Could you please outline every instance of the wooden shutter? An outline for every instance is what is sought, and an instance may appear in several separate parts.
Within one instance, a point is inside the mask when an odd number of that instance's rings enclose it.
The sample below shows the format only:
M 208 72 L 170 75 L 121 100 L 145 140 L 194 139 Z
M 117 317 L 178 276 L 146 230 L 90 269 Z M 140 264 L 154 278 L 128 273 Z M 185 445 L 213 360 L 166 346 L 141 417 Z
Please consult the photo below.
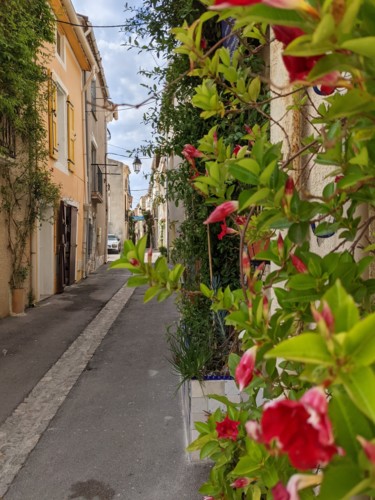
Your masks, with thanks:
M 57 118 L 57 89 L 56 84 L 51 77 L 48 82 L 48 106 L 49 128 L 49 153 L 52 158 L 58 159 L 58 141 Z
M 74 122 L 74 106 L 68 97 L 67 102 L 67 126 L 68 148 L 68 166 L 69 170 L 74 171 L 75 159 L 75 144 L 76 136 Z

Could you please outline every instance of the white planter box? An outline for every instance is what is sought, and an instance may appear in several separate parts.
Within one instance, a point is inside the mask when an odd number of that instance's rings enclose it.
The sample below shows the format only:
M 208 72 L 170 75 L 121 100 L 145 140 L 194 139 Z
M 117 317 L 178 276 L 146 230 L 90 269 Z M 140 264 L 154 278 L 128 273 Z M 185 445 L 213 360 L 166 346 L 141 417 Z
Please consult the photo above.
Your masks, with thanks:
M 189 444 L 197 438 L 199 434 L 195 429 L 195 421 L 206 421 L 209 414 L 214 412 L 218 408 L 222 408 L 225 413 L 226 406 L 218 401 L 208 398 L 207 395 L 212 394 L 226 396 L 231 402 L 238 403 L 242 401 L 242 396 L 246 396 L 239 391 L 233 379 L 220 379 L 218 380 L 206 380 L 202 383 L 196 380 L 191 380 L 184 383 L 181 387 L 184 420 L 185 426 L 186 443 Z M 188 454 L 191 461 L 199 461 L 199 451 Z

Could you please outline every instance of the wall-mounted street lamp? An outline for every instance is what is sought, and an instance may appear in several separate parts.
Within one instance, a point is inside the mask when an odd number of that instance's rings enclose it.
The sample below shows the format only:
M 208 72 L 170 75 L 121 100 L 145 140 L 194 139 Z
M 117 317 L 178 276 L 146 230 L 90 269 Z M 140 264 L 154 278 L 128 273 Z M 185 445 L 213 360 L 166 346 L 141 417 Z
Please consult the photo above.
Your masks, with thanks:
M 142 164 L 141 160 L 136 156 L 133 163 L 133 168 L 135 173 L 138 174 L 140 172 Z

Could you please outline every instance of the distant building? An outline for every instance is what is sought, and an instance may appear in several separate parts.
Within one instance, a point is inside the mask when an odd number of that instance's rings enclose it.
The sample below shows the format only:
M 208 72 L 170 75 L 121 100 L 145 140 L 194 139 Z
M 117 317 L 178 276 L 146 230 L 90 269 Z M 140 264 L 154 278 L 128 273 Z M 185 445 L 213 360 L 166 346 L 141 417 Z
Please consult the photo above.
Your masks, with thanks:
M 130 174 L 130 169 L 126 164 L 108 157 L 107 162 L 108 194 L 108 234 L 114 234 L 119 237 L 122 242 L 129 237 L 129 215 L 131 204 L 131 199 L 129 178 Z

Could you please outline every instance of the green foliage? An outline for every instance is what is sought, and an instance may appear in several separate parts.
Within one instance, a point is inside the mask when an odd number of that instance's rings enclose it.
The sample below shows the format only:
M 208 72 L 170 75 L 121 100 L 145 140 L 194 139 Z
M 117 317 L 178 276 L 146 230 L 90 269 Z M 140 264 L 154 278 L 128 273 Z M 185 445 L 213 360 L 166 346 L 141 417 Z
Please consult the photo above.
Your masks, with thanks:
M 280 483 L 301 489 L 300 498 L 346 499 L 359 494 L 373 494 L 375 487 L 373 458 L 362 445 L 364 438 L 372 448 L 375 440 L 375 383 L 374 302 L 375 280 L 367 275 L 375 252 L 370 230 L 375 198 L 375 154 L 373 125 L 375 118 L 373 46 L 375 9 L 372 0 L 334 2 L 301 3 L 292 10 L 257 4 L 244 8 L 229 8 L 218 14 L 209 12 L 174 30 L 178 45 L 176 52 L 181 57 L 189 56 L 189 73 L 196 87 L 188 102 L 198 109 L 207 126 L 201 138 L 193 143 L 201 152 L 180 172 L 174 193 L 182 202 L 195 200 L 186 209 L 195 215 L 183 225 L 184 244 L 176 245 L 176 254 L 188 271 L 180 275 L 188 285 L 212 303 L 211 309 L 225 321 L 224 336 L 230 331 L 231 352 L 227 359 L 230 372 L 240 381 L 242 371 L 250 370 L 249 352 L 245 358 L 238 355 L 238 343 L 244 352 L 256 350 L 256 367 L 243 388 L 250 400 L 238 405 L 216 395 L 227 411 L 218 410 L 196 426 L 200 436 L 188 448 L 215 462 L 208 481 L 201 487 L 201 493 L 218 499 L 271 498 L 273 488 Z M 291 111 L 303 121 L 302 136 L 309 127 L 315 134 L 301 137 L 292 146 L 289 133 L 268 114 L 270 98 L 266 84 L 267 76 L 255 60 L 260 43 L 266 43 L 266 24 L 298 28 L 303 32 L 282 50 L 292 64 L 305 63 L 312 70 L 297 79 L 305 87 L 329 82 L 346 90 L 322 99 L 319 106 L 311 105 L 311 97 L 304 88 L 297 88 Z M 329 445 L 342 446 L 324 463 L 314 463 L 321 473 L 298 475 L 306 466 L 288 454 L 289 443 L 279 443 L 280 434 L 265 445 L 266 437 L 246 429 L 245 424 L 266 426 L 265 411 L 276 406 L 279 398 L 290 400 L 289 409 L 302 404 L 310 419 L 300 428 L 292 446 L 301 445 L 297 455 L 302 458 L 320 439 L 313 443 L 304 440 L 307 424 L 329 436 Z M 208 225 L 211 238 L 220 231 L 218 222 L 195 227 L 193 223 L 206 221 L 208 206 L 216 206 L 219 222 L 239 236 L 225 236 L 223 241 L 234 243 L 229 253 L 223 251 L 215 265 L 216 272 L 204 267 L 204 257 L 193 260 Z M 205 51 L 201 42 L 206 26 L 229 17 L 233 19 L 233 30 L 239 38 L 238 48 L 231 54 L 218 43 L 213 51 Z M 257 259 L 272 261 L 272 270 L 262 279 L 262 268 L 250 264 L 248 253 L 253 238 L 280 231 L 279 238 L 257 254 Z M 204 365 L 207 361 L 205 347 L 194 354 L 181 331 L 174 345 L 176 353 L 187 355 L 186 375 L 195 364 Z M 215 278 L 228 255 L 240 256 L 239 284 L 228 272 L 225 284 Z M 238 435 L 234 439 L 219 437 L 216 425 L 226 417 L 238 423 Z M 312 239 L 324 237 L 335 232 L 336 246 L 327 253 L 313 251 Z M 317 169 L 326 182 L 321 193 L 310 192 L 307 180 Z M 272 144 L 269 135 L 269 124 L 280 127 L 284 135 L 284 144 Z M 307 402 L 306 391 L 317 386 L 322 397 L 325 392 L 327 400 Z M 240 476 L 250 481 L 243 489 L 232 487 L 232 481 Z M 272 422 L 271 427 L 283 426 L 283 433 L 291 432 L 286 422 Z M 217 246 L 208 262 L 212 264 L 219 252 Z M 163 270 L 152 279 L 163 281 Z M 209 254 L 212 248 L 202 244 L 203 251 Z M 321 482 L 319 491 L 312 488 Z M 192 235 L 200 234 L 195 243 Z
M 46 167 L 46 132 L 45 127 L 47 66 L 46 44 L 53 42 L 55 23 L 49 3 L 45 0 L 36 0 L 35 2 L 10 0 L 0 5 L 0 127 L 6 127 L 16 139 L 15 159 L 9 157 L 9 151 L 4 147 L 0 149 L 0 154 L 5 157 L 0 166 L 1 186 L 0 190 L 1 198 L 0 210 L 4 213 L 7 223 L 8 243 L 13 270 L 9 286 L 13 288 L 22 286 L 28 274 L 28 257 L 26 253 L 28 242 L 37 220 L 44 220 L 45 208 L 54 207 L 59 197 L 59 188 L 51 180 L 50 174 Z

